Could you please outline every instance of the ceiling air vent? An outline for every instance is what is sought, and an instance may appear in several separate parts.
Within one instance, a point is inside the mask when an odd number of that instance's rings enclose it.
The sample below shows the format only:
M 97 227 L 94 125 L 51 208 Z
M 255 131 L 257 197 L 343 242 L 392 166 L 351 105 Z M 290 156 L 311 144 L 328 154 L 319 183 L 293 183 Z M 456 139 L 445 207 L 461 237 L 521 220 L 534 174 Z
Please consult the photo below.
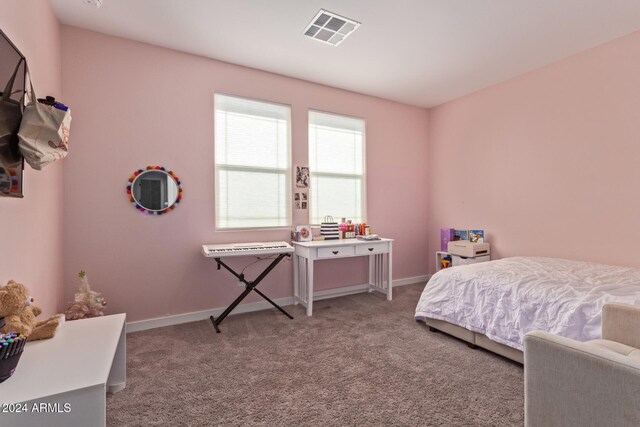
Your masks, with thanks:
M 321 9 L 318 13 L 305 29 L 304 35 L 321 42 L 329 44 L 333 46 L 337 46 L 349 36 L 356 29 L 360 26 L 360 23 L 333 13 Z
M 103 1 L 104 0 L 83 0 L 84 4 L 98 8 L 102 5 Z

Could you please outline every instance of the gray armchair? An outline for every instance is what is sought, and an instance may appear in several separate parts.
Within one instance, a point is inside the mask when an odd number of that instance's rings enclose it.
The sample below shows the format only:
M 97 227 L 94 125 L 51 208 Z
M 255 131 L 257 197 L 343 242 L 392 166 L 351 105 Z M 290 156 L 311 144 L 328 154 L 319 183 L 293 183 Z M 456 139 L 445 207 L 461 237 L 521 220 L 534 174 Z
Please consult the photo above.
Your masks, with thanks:
M 524 361 L 525 379 L 525 426 L 530 427 L 539 427 L 640 426 L 640 307 L 610 302 L 602 308 L 602 339 L 582 343 L 541 331 L 530 332 L 525 337 Z

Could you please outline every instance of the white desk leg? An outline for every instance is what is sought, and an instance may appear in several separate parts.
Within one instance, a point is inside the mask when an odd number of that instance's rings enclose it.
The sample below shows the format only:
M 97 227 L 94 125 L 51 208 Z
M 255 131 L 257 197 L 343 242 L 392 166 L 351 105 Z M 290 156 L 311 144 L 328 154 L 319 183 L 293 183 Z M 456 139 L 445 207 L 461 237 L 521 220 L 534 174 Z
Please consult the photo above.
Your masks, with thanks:
M 373 262 L 372 262 L 374 257 L 375 256 L 371 255 L 369 256 L 368 257 L 368 287 L 367 285 L 368 292 L 372 292 L 372 274 Z
M 313 266 L 314 260 L 310 257 L 307 261 L 307 316 L 312 316 L 313 300 Z
M 299 292 L 299 259 L 298 255 L 294 252 L 293 257 L 293 269 L 294 281 L 293 279 L 294 285 L 294 295 L 293 304 L 296 305 L 298 304 Z
M 126 327 L 124 324 L 123 326 L 116 351 L 107 382 L 107 392 L 115 393 L 124 389 L 126 385 Z
M 387 300 L 392 300 L 392 276 L 393 278 L 392 271 L 392 245 L 393 244 L 389 243 L 389 251 L 387 255 L 388 265 L 388 279 Z

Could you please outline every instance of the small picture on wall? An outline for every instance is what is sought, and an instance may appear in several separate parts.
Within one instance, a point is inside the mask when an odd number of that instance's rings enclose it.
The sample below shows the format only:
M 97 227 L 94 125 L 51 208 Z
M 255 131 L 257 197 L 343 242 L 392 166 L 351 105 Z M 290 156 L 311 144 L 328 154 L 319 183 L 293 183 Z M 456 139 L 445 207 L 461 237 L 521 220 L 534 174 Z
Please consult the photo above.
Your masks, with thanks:
M 308 202 L 307 201 L 307 193 L 294 193 L 294 205 L 295 209 L 301 209 L 303 210 L 307 209 Z
M 296 187 L 299 188 L 309 188 L 309 167 L 300 166 L 296 166 Z

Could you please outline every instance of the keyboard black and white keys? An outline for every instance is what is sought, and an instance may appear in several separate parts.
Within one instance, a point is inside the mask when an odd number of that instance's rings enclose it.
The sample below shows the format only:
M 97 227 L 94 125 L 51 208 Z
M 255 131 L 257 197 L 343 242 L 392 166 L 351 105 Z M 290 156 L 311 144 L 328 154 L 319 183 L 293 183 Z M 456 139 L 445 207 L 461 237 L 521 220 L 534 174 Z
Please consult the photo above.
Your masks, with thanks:
M 291 245 L 283 241 L 277 242 L 265 242 L 243 243 L 238 243 L 211 245 L 202 245 L 202 251 L 205 257 L 211 257 L 216 258 L 220 257 L 241 256 L 253 256 L 268 255 L 286 253 L 293 253 L 294 249 Z
M 294 253 L 294 248 L 284 241 L 276 242 L 234 243 L 229 244 L 207 245 L 202 245 L 202 251 L 205 257 L 212 258 L 216 261 L 218 271 L 223 267 L 228 271 L 239 281 L 245 285 L 245 289 L 223 312 L 217 319 L 210 315 L 210 319 L 217 333 L 220 333 L 219 325 L 251 291 L 255 292 L 290 319 L 294 318 L 277 304 L 270 299 L 256 287 L 284 258 L 289 257 Z M 237 272 L 225 263 L 223 258 L 229 257 L 250 256 L 259 256 L 262 255 L 276 255 L 278 256 L 262 258 L 265 260 L 271 260 L 270 264 L 252 281 L 247 280 L 244 274 L 244 270 Z

